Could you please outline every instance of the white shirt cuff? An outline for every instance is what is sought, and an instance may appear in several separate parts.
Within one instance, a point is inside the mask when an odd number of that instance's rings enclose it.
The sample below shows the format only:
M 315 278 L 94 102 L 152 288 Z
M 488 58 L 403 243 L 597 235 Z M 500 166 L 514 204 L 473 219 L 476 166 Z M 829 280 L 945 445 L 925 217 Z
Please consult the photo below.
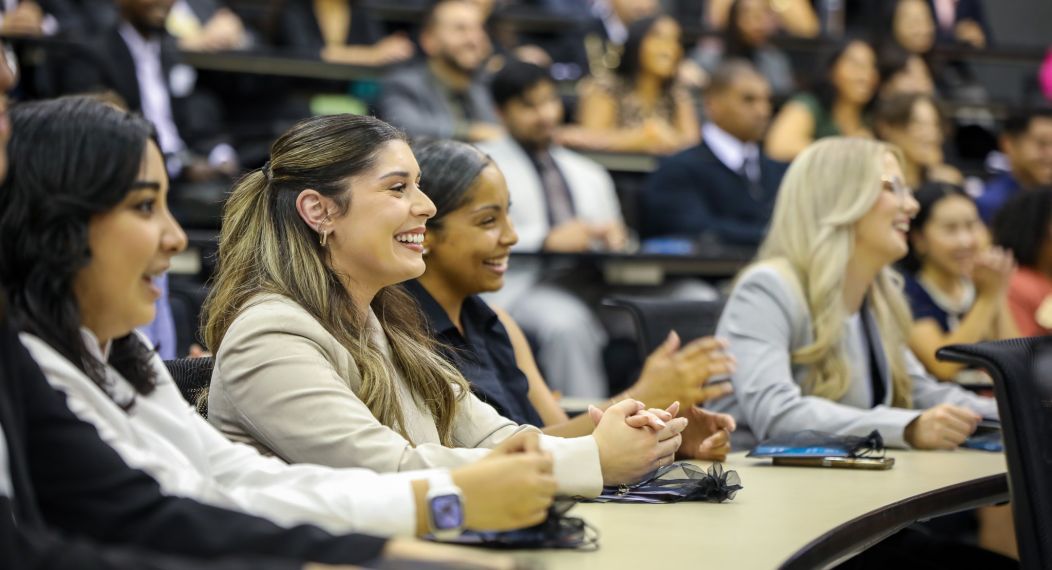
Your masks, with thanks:
M 386 474 L 378 480 L 369 483 L 369 491 L 348 494 L 350 512 L 363 514 L 362 520 L 351 529 L 326 529 L 337 532 L 352 530 L 380 536 L 396 536 L 411 537 L 416 535 L 416 505 L 411 482 L 415 480 L 428 479 L 431 474 L 439 470 L 418 470 L 397 474 Z
M 540 442 L 541 448 L 553 454 L 554 474 L 560 495 L 591 497 L 598 496 L 603 490 L 603 476 L 599 456 L 598 446 L 593 436 L 570 438 L 564 438 L 542 435 Z

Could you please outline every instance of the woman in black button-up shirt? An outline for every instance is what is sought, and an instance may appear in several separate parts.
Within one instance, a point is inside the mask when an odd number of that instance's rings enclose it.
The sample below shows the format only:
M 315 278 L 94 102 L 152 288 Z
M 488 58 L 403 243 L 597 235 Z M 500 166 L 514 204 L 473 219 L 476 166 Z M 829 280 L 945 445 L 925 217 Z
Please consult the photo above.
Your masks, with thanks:
M 429 222 L 424 244 L 427 269 L 423 276 L 405 286 L 418 299 L 434 335 L 447 346 L 448 355 L 472 385 L 475 394 L 515 422 L 541 425 L 546 433 L 567 437 L 590 434 L 600 410 L 570 420 L 546 385 L 535 362 L 524 334 L 506 312 L 488 305 L 477 294 L 501 289 L 511 250 L 518 239 L 508 214 L 509 194 L 503 175 L 488 157 L 470 145 L 443 140 L 414 150 L 422 171 L 422 189 L 435 204 L 438 212 Z M 721 343 L 711 338 L 700 339 L 681 348 L 677 336 L 672 336 L 647 359 L 639 381 L 627 391 L 607 401 L 602 408 L 625 398 L 636 398 L 655 408 L 669 408 L 673 416 L 678 412 L 690 421 L 680 453 L 689 457 L 722 459 L 730 449 L 727 432 L 735 427 L 732 419 L 725 415 L 708 413 L 695 405 L 726 393 L 725 385 L 705 386 L 708 377 L 730 372 L 734 366 Z M 683 411 L 676 402 L 685 404 Z

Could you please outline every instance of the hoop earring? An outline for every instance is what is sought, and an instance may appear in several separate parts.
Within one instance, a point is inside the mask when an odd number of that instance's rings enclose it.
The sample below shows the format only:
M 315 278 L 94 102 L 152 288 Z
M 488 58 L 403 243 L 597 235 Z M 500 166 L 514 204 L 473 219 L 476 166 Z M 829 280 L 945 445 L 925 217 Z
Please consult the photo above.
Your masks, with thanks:
M 323 230 L 321 233 L 320 244 L 322 248 L 326 247 L 327 243 L 327 237 L 329 233 L 328 231 Z

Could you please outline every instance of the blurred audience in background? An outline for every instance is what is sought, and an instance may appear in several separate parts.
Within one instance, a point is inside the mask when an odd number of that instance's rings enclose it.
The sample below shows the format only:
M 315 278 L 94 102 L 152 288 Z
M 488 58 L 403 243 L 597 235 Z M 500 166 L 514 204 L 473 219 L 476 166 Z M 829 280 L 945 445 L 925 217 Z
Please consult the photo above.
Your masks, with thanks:
M 1052 185 L 1022 193 L 1012 198 L 997 212 L 992 225 L 994 242 L 1012 253 L 1019 267 L 1011 278 L 1008 291 L 1008 301 L 1012 316 L 1021 334 L 1027 336 L 1052 335 Z
M 426 59 L 393 71 L 383 79 L 379 106 L 380 116 L 411 135 L 478 141 L 493 139 L 503 134 L 489 94 L 479 72 L 492 48 L 484 27 L 484 14 L 477 4 L 469 0 L 439 0 L 430 9 L 425 18 L 420 36 L 420 44 Z
M 795 89 L 792 65 L 787 55 L 770 41 L 775 31 L 775 12 L 768 0 L 734 0 L 730 5 L 726 24 L 720 38 L 716 41 L 702 41 L 692 56 L 707 73 L 712 74 L 722 61 L 739 58 L 750 61 L 768 82 L 775 97 L 783 98 L 789 96 Z
M 944 119 L 936 102 L 931 96 L 920 93 L 905 93 L 887 96 L 878 102 L 874 116 L 874 127 L 879 139 L 896 145 L 903 153 L 903 170 L 906 184 L 912 188 L 919 188 L 927 182 L 943 182 L 956 185 L 963 185 L 963 176 L 958 169 L 945 163 L 943 151 L 944 135 Z
M 782 108 L 773 121 L 765 142 L 766 152 L 776 160 L 789 161 L 816 139 L 832 136 L 845 136 L 871 138 L 873 134 L 867 119 L 867 110 L 873 101 L 879 82 L 875 53 L 870 44 L 861 40 L 852 40 L 840 44 L 827 57 L 811 90 L 794 95 Z
M 1052 109 L 1045 108 L 1020 111 L 1007 118 L 1004 122 L 999 141 L 1001 150 L 1006 156 L 1009 170 L 989 179 L 983 194 L 976 200 L 983 220 L 989 223 L 1003 204 L 1020 191 L 1032 189 L 1036 187 L 1052 185 Z
M 777 191 L 786 166 L 771 159 L 762 151 L 761 144 L 771 116 L 771 90 L 767 81 L 748 61 L 739 59 L 726 61 L 714 71 L 705 93 L 706 122 L 702 129 L 702 143 L 663 160 L 640 196 L 641 236 L 648 237 L 669 235 L 732 244 L 755 246 L 761 242 L 771 215 Z
M 774 23 L 778 28 L 793 36 L 808 38 L 816 37 L 820 31 L 820 21 L 811 2 L 807 0 L 781 0 L 769 3 L 774 17 Z M 734 0 L 708 0 L 705 17 L 707 24 L 714 29 L 724 29 L 733 19 L 732 13 Z
M 326 61 L 355 65 L 372 66 L 386 65 L 406 61 L 414 55 L 415 49 L 411 41 L 403 34 L 384 35 L 381 27 L 364 3 L 356 0 L 278 0 L 273 8 L 276 20 L 273 25 L 273 41 L 276 45 L 288 48 L 300 53 L 319 56 Z
M 614 74 L 596 77 L 583 88 L 578 111 L 578 122 L 581 128 L 565 141 L 576 147 L 614 151 L 667 154 L 697 143 L 699 139 L 699 126 L 693 102 L 687 88 L 676 81 L 683 56 L 680 26 L 668 15 L 640 19 L 630 24 L 622 58 Z

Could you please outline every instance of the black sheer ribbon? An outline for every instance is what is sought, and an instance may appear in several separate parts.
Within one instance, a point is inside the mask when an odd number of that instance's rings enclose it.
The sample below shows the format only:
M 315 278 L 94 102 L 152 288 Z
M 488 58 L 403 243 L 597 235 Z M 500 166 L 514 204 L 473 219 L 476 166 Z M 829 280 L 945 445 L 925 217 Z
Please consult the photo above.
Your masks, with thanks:
M 662 503 L 674 503 L 688 501 L 721 502 L 732 500 L 739 490 L 743 488 L 740 476 L 733 470 L 725 470 L 720 462 L 714 463 L 706 471 L 690 463 L 679 462 L 660 468 L 641 481 L 631 485 L 609 486 L 604 488 L 603 493 L 594 499 L 584 499 L 583 502 Z

